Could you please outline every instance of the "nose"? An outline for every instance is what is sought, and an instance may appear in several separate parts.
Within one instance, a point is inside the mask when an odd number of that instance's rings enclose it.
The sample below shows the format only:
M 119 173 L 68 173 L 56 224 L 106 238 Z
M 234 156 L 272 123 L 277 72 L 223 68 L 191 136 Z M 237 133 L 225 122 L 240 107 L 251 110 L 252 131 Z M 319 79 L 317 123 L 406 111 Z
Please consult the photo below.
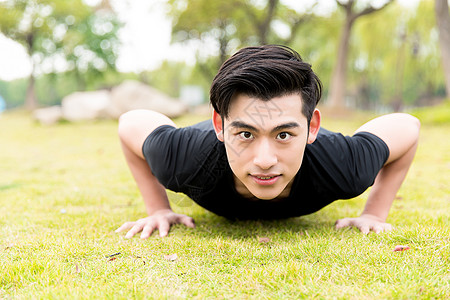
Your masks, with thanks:
M 270 145 L 270 141 L 266 139 L 261 139 L 259 143 L 255 145 L 253 163 L 257 166 L 263 170 L 267 170 L 277 164 L 278 160 L 274 147 Z

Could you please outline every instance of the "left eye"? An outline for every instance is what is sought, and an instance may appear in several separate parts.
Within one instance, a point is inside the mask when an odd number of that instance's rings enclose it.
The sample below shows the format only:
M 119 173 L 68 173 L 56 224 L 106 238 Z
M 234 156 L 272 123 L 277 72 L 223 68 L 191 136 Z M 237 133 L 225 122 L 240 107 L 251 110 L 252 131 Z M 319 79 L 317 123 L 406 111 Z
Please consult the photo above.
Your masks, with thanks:
M 277 135 L 277 139 L 282 140 L 287 140 L 292 136 L 288 133 L 286 132 L 282 132 Z

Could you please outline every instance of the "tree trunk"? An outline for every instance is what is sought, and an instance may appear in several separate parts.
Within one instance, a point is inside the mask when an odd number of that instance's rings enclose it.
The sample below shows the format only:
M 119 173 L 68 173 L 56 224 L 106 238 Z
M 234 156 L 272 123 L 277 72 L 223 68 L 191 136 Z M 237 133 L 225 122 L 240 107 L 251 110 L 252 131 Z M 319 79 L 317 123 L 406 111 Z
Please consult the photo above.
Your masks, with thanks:
M 227 58 L 227 53 L 228 45 L 230 41 L 227 35 L 226 28 L 228 24 L 225 22 L 221 22 L 220 26 L 220 30 L 222 33 L 220 38 L 219 39 L 219 61 L 218 70 L 226 60 Z
M 25 104 L 25 108 L 28 110 L 32 110 L 36 109 L 38 105 L 36 96 L 35 95 L 35 78 L 33 72 L 31 72 L 29 79 L 26 95 Z
M 359 12 L 355 12 L 353 9 L 356 0 L 348 0 L 347 2 L 343 3 L 338 0 L 335 2 L 341 7 L 345 9 L 346 18 L 342 32 L 337 55 L 337 59 L 335 67 L 333 71 L 332 77 L 330 85 L 330 90 L 328 100 L 328 105 L 333 108 L 345 108 L 346 79 L 347 75 L 347 63 L 351 30 L 356 19 L 382 9 L 394 1 L 392 0 L 387 1 L 383 6 L 376 8 L 370 5 Z
M 435 11 L 437 24 L 439 31 L 439 39 L 441 52 L 441 56 L 445 79 L 446 92 L 447 98 L 450 98 L 450 18 L 448 0 L 435 0 Z
M 405 55 L 407 35 L 406 32 L 402 32 L 399 37 L 400 43 L 401 43 L 397 53 L 397 58 L 394 76 L 394 97 L 392 101 L 392 107 L 395 112 L 399 112 L 402 108 L 403 104 L 403 83 L 404 77 Z
M 279 0 L 268 0 L 266 7 L 262 10 L 264 14 L 255 13 L 254 9 L 250 9 L 251 5 L 244 5 L 243 8 L 244 8 L 248 18 L 254 27 L 257 34 L 258 42 L 260 45 L 264 45 L 268 43 L 268 37 L 270 30 L 270 26 L 276 14 L 277 7 L 279 3 Z
M 37 100 L 35 93 L 35 79 L 34 75 L 35 67 L 35 63 L 32 56 L 33 52 L 33 48 L 35 37 L 34 33 L 32 32 L 31 32 L 27 34 L 25 38 L 27 47 L 27 51 L 31 61 L 32 70 L 31 71 L 27 88 L 25 103 L 25 109 L 29 110 L 33 110 L 37 108 L 38 105 Z
M 267 14 L 260 24 L 258 26 L 259 36 L 260 42 L 263 46 L 264 45 L 268 43 L 268 35 L 270 27 L 270 25 L 275 15 L 275 12 L 278 4 L 278 0 L 269 0 L 267 5 L 268 7 L 266 8 Z
M 335 108 L 343 108 L 345 105 L 346 77 L 347 75 L 347 63 L 351 30 L 353 23 L 348 14 L 347 14 L 345 23 L 343 27 L 338 50 L 337 55 L 337 59 L 334 71 L 333 72 L 330 87 L 330 93 L 328 99 L 328 106 Z
M 78 91 L 85 91 L 86 89 L 86 81 L 83 76 L 78 69 L 75 69 L 75 75 L 77 83 L 77 87 Z

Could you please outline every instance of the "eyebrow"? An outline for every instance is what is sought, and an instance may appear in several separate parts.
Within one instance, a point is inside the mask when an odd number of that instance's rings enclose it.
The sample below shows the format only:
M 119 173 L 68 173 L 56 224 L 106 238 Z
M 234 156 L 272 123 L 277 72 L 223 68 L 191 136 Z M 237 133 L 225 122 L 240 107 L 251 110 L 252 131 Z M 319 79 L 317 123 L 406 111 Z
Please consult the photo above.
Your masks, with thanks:
M 258 131 L 260 130 L 253 126 L 240 121 L 232 121 L 234 122 L 230 123 L 230 127 L 243 129 L 247 129 L 256 132 L 260 132 Z M 271 130 L 271 133 L 277 132 L 283 130 L 295 128 L 297 128 L 301 126 L 296 122 L 287 122 L 289 123 L 282 124 L 275 127 Z

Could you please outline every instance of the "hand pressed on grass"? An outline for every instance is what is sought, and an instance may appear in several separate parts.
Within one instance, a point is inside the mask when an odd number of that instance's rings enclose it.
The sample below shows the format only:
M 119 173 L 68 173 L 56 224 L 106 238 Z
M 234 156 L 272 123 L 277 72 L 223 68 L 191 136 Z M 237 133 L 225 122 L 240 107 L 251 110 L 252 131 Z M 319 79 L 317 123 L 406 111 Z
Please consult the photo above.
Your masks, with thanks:
M 194 221 L 192 218 L 185 215 L 175 213 L 169 209 L 166 209 L 157 211 L 153 214 L 145 218 L 140 219 L 134 222 L 126 222 L 114 232 L 120 232 L 124 231 L 129 230 L 125 236 L 125 238 L 131 238 L 138 233 L 141 232 L 140 238 L 145 239 L 149 237 L 153 232 L 154 230 L 158 229 L 160 237 L 164 237 L 167 236 L 171 226 L 175 224 L 183 224 L 191 228 L 195 227 Z
M 364 214 L 359 217 L 355 218 L 346 218 L 337 220 L 335 224 L 335 229 L 340 229 L 346 227 L 355 227 L 359 229 L 362 233 L 367 234 L 371 231 L 377 233 L 385 231 L 392 231 L 392 226 L 379 218 L 375 216 L 367 214 Z

